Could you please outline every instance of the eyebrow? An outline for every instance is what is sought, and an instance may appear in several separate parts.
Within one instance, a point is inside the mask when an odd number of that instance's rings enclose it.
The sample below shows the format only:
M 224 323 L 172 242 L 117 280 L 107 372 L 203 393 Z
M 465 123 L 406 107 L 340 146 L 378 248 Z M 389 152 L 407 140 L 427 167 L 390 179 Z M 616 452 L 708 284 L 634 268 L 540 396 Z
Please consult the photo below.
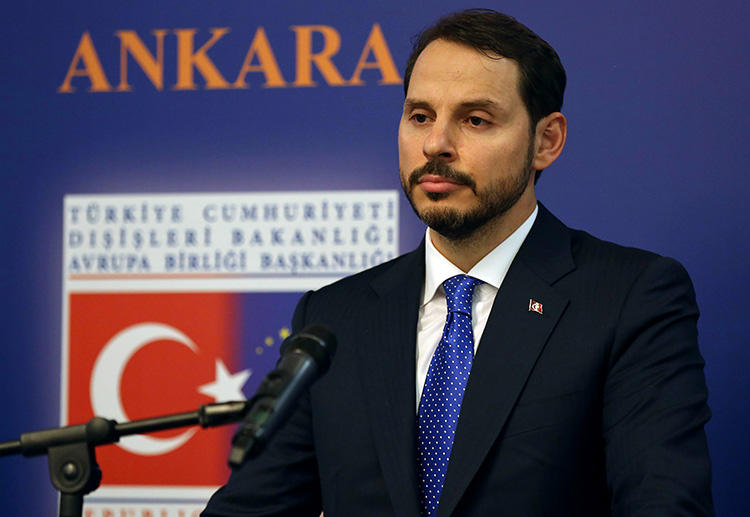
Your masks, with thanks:
M 504 111 L 504 109 L 496 102 L 488 98 L 481 98 L 464 101 L 460 103 L 459 107 L 464 110 L 479 109 L 487 110 Z M 430 103 L 424 100 L 408 98 L 404 102 L 404 111 L 412 109 L 432 109 Z
M 425 101 L 416 99 L 407 98 L 404 102 L 404 111 L 415 109 L 430 109 L 431 107 L 429 103 Z

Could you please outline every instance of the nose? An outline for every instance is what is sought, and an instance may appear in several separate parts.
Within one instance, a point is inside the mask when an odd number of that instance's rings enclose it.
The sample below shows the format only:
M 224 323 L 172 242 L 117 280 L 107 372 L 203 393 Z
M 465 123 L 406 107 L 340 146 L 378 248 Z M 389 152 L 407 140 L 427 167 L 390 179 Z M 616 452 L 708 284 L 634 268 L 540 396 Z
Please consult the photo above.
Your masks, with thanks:
M 435 159 L 440 159 L 447 162 L 453 161 L 456 157 L 456 152 L 454 138 L 451 127 L 448 124 L 436 122 L 431 125 L 429 133 L 427 134 L 423 143 L 423 154 L 428 160 Z

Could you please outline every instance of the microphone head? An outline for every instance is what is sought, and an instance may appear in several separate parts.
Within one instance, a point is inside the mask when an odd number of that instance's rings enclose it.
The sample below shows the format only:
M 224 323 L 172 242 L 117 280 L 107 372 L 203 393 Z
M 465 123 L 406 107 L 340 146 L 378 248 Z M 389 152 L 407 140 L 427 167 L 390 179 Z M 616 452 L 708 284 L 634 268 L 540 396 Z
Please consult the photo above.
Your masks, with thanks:
M 311 356 L 315 361 L 321 373 L 327 371 L 337 347 L 337 340 L 333 332 L 326 327 L 318 324 L 313 324 L 306 327 L 301 331 L 290 336 L 283 342 L 280 348 L 280 353 L 282 356 L 295 350 L 299 350 Z

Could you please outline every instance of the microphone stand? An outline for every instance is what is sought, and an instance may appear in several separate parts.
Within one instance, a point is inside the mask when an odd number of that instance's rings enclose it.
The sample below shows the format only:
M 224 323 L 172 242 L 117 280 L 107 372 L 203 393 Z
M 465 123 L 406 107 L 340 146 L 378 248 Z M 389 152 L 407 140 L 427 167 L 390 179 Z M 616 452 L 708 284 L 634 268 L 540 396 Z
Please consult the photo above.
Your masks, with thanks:
M 48 455 L 49 472 L 52 483 L 60 493 L 59 517 L 82 517 L 83 497 L 98 488 L 102 475 L 96 460 L 95 448 L 100 445 L 116 443 L 123 436 L 156 432 L 162 430 L 198 425 L 204 428 L 225 425 L 242 420 L 250 405 L 250 401 L 234 401 L 203 405 L 196 411 L 169 415 L 122 423 L 95 416 L 88 423 L 25 433 L 21 435 L 19 440 L 0 443 L 0 456 L 20 454 L 27 457 L 42 455 Z

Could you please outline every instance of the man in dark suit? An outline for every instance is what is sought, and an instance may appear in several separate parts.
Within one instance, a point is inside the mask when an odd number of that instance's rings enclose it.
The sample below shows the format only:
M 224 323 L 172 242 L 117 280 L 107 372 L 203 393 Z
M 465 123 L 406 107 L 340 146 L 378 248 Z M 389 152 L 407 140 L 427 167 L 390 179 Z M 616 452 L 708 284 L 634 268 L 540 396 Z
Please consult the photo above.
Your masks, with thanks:
M 323 509 L 327 517 L 373 515 L 562 516 L 711 515 L 710 466 L 703 427 L 710 415 L 696 333 L 697 308 L 690 280 L 678 262 L 643 251 L 620 247 L 566 227 L 535 200 L 534 181 L 561 154 L 566 138 L 566 119 L 560 112 L 566 75 L 553 48 L 510 17 L 490 11 L 472 10 L 448 16 L 422 34 L 406 68 L 404 109 L 399 131 L 399 159 L 403 189 L 418 215 L 430 227 L 421 246 L 411 253 L 302 297 L 293 319 L 295 330 L 311 322 L 329 326 L 338 337 L 339 349 L 329 372 L 318 382 L 260 456 L 246 463 L 211 500 L 204 515 L 316 515 Z

